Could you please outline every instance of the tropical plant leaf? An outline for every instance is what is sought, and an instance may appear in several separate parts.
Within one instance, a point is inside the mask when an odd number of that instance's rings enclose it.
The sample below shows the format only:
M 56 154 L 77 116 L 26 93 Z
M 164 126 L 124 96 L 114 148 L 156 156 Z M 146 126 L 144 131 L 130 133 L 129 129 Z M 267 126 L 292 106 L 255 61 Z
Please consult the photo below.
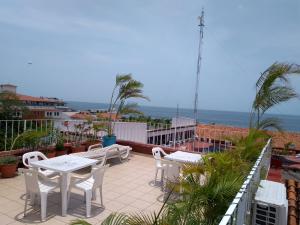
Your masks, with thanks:
M 281 125 L 281 120 L 277 118 L 271 117 L 273 118 L 268 118 L 261 120 L 259 124 L 258 125 L 257 129 L 268 130 L 266 129 L 272 128 L 270 129 L 275 129 L 280 132 L 283 132 L 283 129 Z
M 142 113 L 138 108 L 138 104 L 136 103 L 129 103 L 127 104 L 122 106 L 119 111 L 121 113 L 119 114 L 125 115 L 132 114 L 143 115 L 143 111 Z
M 264 124 L 260 125 L 260 121 L 267 110 L 281 103 L 286 102 L 294 98 L 298 98 L 299 97 L 295 90 L 290 86 L 289 80 L 289 76 L 300 75 L 300 66 L 296 64 L 280 63 L 276 62 L 263 72 L 256 83 L 256 95 L 252 105 L 252 111 L 250 119 L 250 126 L 258 128 L 259 127 L 263 127 Z M 273 124 L 269 122 L 269 127 Z M 278 127 L 273 127 L 276 129 Z
M 79 219 L 71 221 L 70 225 L 92 225 L 86 221 L 81 219 Z
M 113 213 L 109 215 L 101 224 L 102 225 L 124 225 L 128 224 L 128 220 L 129 216 L 125 214 L 121 213 Z

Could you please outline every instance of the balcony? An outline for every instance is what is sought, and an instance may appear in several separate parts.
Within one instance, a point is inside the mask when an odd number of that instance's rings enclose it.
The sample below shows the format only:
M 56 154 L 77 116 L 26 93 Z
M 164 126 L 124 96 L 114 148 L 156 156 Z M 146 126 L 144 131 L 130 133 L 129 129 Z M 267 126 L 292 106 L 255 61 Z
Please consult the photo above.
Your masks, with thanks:
M 134 151 L 128 161 L 121 163 L 117 160 L 108 162 L 110 165 L 105 174 L 103 189 L 103 195 L 105 208 L 100 208 L 96 201 L 92 207 L 92 217 L 86 220 L 93 224 L 101 222 L 109 215 L 113 212 L 131 212 L 135 213 L 142 212 L 146 213 L 160 210 L 163 203 L 163 193 L 158 183 L 154 185 L 153 181 L 155 169 L 155 163 L 153 159 L 149 154 L 154 143 L 140 143 L 124 140 L 119 144 L 131 145 Z M 261 153 L 239 191 L 222 219 L 221 224 L 234 224 L 238 221 L 243 223 L 251 220 L 251 200 L 255 192 L 263 170 L 268 170 L 270 161 L 271 141 L 269 141 L 267 145 L 262 149 Z M 40 210 L 33 210 L 24 219 L 23 214 L 25 187 L 24 177 L 20 175 L 10 179 L 0 179 L 0 219 L 5 224 L 32 223 L 40 223 Z M 47 221 L 51 224 L 68 224 L 72 220 L 80 218 L 85 219 L 85 206 L 83 194 L 78 192 L 72 195 L 67 217 L 61 217 L 61 203 L 60 192 L 54 194 L 49 196 L 48 213 Z M 5 139 L 4 146 L 9 146 L 10 142 L 9 137 L 16 137 L 21 132 L 27 130 L 42 130 L 55 127 L 54 120 L 42 120 L 30 121 L 0 121 L 0 125 L 5 129 Z M 227 133 L 221 132 L 217 130 L 212 131 L 206 128 L 202 129 L 197 128 L 197 134 L 200 142 L 207 142 L 211 147 L 201 152 L 204 154 L 211 151 L 215 152 L 222 150 L 226 151 L 226 147 L 232 148 L 226 144 L 224 137 L 228 137 Z M 63 123 L 64 121 L 55 121 L 60 125 L 59 127 L 67 129 L 62 131 L 71 133 L 71 138 L 77 135 L 75 131 L 68 130 Z M 178 150 L 179 146 L 167 146 L 161 146 L 170 152 Z M 131 137 L 133 132 L 129 130 L 125 136 Z M 188 143 L 182 134 L 183 141 L 186 145 Z M 170 135 L 171 137 L 175 129 L 170 129 Z M 90 133 L 83 133 L 87 139 Z M 160 132 L 156 135 L 162 137 L 163 133 Z M 52 138 L 45 140 L 51 142 Z M 126 128 L 121 130 L 126 133 Z M 180 136 L 175 133 L 174 137 Z M 225 148 L 221 146 L 225 143 Z M 2 153 L 7 153 L 10 151 L 5 151 Z M 31 149 L 24 149 L 27 151 Z
M 113 212 L 151 212 L 159 210 L 162 205 L 162 192 L 159 185 L 159 181 L 155 186 L 153 183 L 155 168 L 154 159 L 148 155 L 133 153 L 128 160 L 121 163 L 117 160 L 109 160 L 110 167 L 106 170 L 103 185 L 103 198 L 105 208 L 100 208 L 99 195 L 96 201 L 92 203 L 92 217 L 86 220 L 93 224 L 103 221 L 107 216 Z M 24 175 L 20 175 L 13 178 L 7 179 L 0 179 L 0 220 L 2 225 L 10 224 L 31 223 L 40 223 L 40 215 L 39 206 L 34 210 L 29 210 L 27 216 L 23 217 L 25 187 Z M 66 218 L 61 216 L 61 200 L 59 190 L 53 194 L 48 196 L 47 219 L 46 224 L 69 224 L 71 220 L 80 218 L 85 219 L 85 206 L 83 193 L 75 191 L 75 194 L 72 194 Z

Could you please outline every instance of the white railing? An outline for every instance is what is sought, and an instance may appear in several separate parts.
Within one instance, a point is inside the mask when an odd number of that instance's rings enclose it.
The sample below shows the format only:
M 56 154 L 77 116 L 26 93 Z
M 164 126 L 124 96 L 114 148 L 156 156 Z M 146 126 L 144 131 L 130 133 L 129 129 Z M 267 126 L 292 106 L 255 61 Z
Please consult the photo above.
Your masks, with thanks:
M 271 138 L 269 140 L 255 163 L 246 179 L 242 186 L 224 215 L 219 225 L 238 225 L 251 224 L 251 208 L 253 199 L 259 184 L 262 177 L 267 175 L 270 165 L 270 160 L 272 147 L 271 144 Z
M 118 121 L 114 125 L 114 132 L 119 140 L 124 140 L 147 144 L 159 145 L 180 150 L 184 150 L 200 152 L 207 152 L 225 150 L 231 148 L 232 144 L 227 137 L 231 136 L 241 136 L 241 132 L 225 132 L 224 130 L 216 128 L 208 128 L 196 127 L 195 125 L 177 126 L 173 127 L 171 123 L 150 123 Z M 20 134 L 27 130 L 41 130 L 50 128 L 53 129 L 57 129 L 63 133 L 67 141 L 72 141 L 72 137 L 79 135 L 84 139 L 92 137 L 95 138 L 100 138 L 107 133 L 104 131 L 95 131 L 92 125 L 101 122 L 99 121 L 88 122 L 85 120 L 53 119 L 36 119 L 34 120 L 0 120 L 0 150 L 9 150 L 14 139 Z M 80 124 L 83 129 L 79 130 L 75 127 Z M 197 132 L 195 136 L 195 131 Z
M 231 149 L 233 145 L 232 140 L 247 135 L 247 132 L 236 131 L 232 130 L 226 130 L 221 128 L 215 127 L 204 127 L 192 125 L 180 126 L 174 127 L 169 124 L 148 124 L 148 139 L 147 143 L 150 144 L 159 145 L 177 149 L 207 153 L 208 152 L 213 152 Z
M 41 130 L 39 131 L 47 130 L 53 127 L 53 120 L 45 119 L 39 119 L 37 120 L 0 120 L 0 150 L 5 150 L 5 151 L 10 149 L 10 147 L 14 141 L 14 139 L 18 137 L 18 136 L 26 131 L 31 130 Z

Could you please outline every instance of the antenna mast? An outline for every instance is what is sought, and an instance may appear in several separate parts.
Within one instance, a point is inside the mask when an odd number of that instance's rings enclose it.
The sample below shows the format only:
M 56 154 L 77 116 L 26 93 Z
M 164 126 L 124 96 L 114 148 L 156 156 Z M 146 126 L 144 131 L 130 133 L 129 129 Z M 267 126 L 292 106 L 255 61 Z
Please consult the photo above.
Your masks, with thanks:
M 202 55 L 201 57 L 202 45 L 203 36 L 204 22 L 204 9 L 202 9 L 202 11 L 201 16 L 198 17 L 199 21 L 199 25 L 198 26 L 200 27 L 199 40 L 198 54 L 197 65 L 196 83 L 195 90 L 194 107 L 194 118 L 197 122 L 198 103 L 198 99 L 199 81 L 200 75 L 201 63 Z
M 193 150 L 195 150 L 195 145 L 197 126 L 198 108 L 198 100 L 199 82 L 200 74 L 202 55 L 201 57 L 202 47 L 203 36 L 204 24 L 204 9 L 202 8 L 201 16 L 198 17 L 199 21 L 199 41 L 198 52 L 197 67 L 196 82 L 195 89 L 194 108 L 194 114 L 195 126 L 194 135 Z

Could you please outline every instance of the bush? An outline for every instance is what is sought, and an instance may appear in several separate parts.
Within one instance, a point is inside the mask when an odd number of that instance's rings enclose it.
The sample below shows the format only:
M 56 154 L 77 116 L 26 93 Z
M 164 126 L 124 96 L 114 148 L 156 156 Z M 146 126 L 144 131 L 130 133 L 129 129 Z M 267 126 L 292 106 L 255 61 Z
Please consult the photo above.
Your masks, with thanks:
M 13 156 L 7 156 L 0 158 L 0 165 L 5 165 L 16 164 L 18 161 L 17 157 Z
M 55 147 L 57 149 L 55 150 L 62 151 L 64 150 L 64 144 L 62 142 L 58 142 Z

